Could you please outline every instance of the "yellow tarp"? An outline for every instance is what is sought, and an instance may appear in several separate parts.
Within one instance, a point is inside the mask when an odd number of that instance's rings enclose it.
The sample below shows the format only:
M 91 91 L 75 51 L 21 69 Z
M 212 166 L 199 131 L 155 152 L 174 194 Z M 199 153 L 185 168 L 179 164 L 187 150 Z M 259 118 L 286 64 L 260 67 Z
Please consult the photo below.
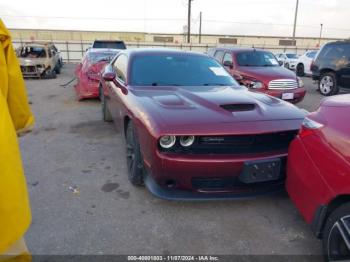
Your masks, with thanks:
M 0 18 L 0 254 L 5 251 L 24 234 L 30 224 L 31 218 L 27 189 L 21 161 L 19 147 L 17 137 L 17 132 L 22 132 L 30 128 L 34 121 L 27 99 L 24 81 L 20 69 L 19 64 L 12 46 L 10 35 Z

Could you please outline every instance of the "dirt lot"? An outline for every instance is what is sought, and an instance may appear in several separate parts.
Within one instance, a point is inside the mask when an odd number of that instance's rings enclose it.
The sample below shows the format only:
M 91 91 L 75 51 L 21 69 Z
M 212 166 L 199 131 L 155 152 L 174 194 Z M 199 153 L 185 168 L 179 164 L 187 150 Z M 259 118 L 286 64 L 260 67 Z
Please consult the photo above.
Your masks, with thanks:
M 314 238 L 309 227 L 302 219 L 285 193 L 273 196 L 243 201 L 211 202 L 168 202 L 154 198 L 145 188 L 134 188 L 128 183 L 124 158 L 124 142 L 115 132 L 112 124 L 102 122 L 99 101 L 95 100 L 76 102 L 73 86 L 65 88 L 58 86 L 72 78 L 74 66 L 67 64 L 58 79 L 50 80 L 26 80 L 28 91 L 36 119 L 36 126 L 32 133 L 20 139 L 24 164 L 30 193 L 33 217 L 32 225 L 26 237 L 29 247 L 33 254 L 232 254 L 320 254 L 322 244 Z M 304 79 L 309 93 L 300 106 L 308 110 L 316 109 L 321 97 L 316 91 L 310 79 Z

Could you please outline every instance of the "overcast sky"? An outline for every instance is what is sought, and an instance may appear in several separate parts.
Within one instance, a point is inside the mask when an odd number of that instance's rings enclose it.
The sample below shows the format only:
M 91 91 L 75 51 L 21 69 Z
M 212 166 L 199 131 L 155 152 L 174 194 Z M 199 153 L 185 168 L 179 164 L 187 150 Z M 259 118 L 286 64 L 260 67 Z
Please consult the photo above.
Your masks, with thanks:
M 128 31 L 174 33 L 183 33 L 183 27 L 187 22 L 187 0 L 111 0 L 89 1 L 59 0 L 60 1 L 40 0 L 0 0 L 0 16 L 9 28 L 54 29 L 114 31 Z M 216 34 L 269 35 L 292 36 L 296 0 L 194 0 L 192 4 L 192 24 L 193 32 L 198 32 L 199 20 L 199 12 L 203 11 L 203 33 Z M 299 0 L 299 7 L 297 36 L 308 36 L 319 37 L 320 23 L 324 24 L 323 36 L 328 37 L 350 38 L 350 0 Z

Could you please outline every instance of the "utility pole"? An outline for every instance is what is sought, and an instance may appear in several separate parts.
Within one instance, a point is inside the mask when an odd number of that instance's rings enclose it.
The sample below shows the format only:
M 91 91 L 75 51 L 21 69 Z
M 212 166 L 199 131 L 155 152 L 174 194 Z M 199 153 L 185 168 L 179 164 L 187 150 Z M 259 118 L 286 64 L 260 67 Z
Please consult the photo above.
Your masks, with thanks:
M 188 0 L 188 24 L 187 39 L 187 43 L 190 43 L 191 27 L 191 2 L 194 0 Z
M 200 18 L 199 25 L 199 44 L 201 44 L 201 40 L 202 30 L 202 12 L 200 12 L 200 16 L 199 20 Z
M 320 46 L 322 35 L 323 25 L 321 22 L 320 26 L 320 30 L 319 43 L 318 43 Z
M 297 20 L 298 10 L 299 0 L 296 0 L 296 4 L 295 15 L 294 21 L 293 36 L 293 40 L 295 40 L 296 28 Z

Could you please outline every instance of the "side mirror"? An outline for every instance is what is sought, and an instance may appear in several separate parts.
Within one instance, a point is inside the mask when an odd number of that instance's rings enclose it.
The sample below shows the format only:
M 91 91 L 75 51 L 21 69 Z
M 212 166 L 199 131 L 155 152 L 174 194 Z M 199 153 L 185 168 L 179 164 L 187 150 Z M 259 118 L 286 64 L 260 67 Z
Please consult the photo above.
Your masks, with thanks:
M 113 81 L 116 77 L 116 73 L 112 71 L 105 71 L 104 73 L 103 71 L 102 78 L 106 81 Z
M 283 61 L 280 61 L 279 59 L 278 63 L 281 67 L 283 65 Z
M 224 61 L 223 65 L 226 67 L 229 67 L 231 70 L 233 67 L 233 63 L 230 61 Z

